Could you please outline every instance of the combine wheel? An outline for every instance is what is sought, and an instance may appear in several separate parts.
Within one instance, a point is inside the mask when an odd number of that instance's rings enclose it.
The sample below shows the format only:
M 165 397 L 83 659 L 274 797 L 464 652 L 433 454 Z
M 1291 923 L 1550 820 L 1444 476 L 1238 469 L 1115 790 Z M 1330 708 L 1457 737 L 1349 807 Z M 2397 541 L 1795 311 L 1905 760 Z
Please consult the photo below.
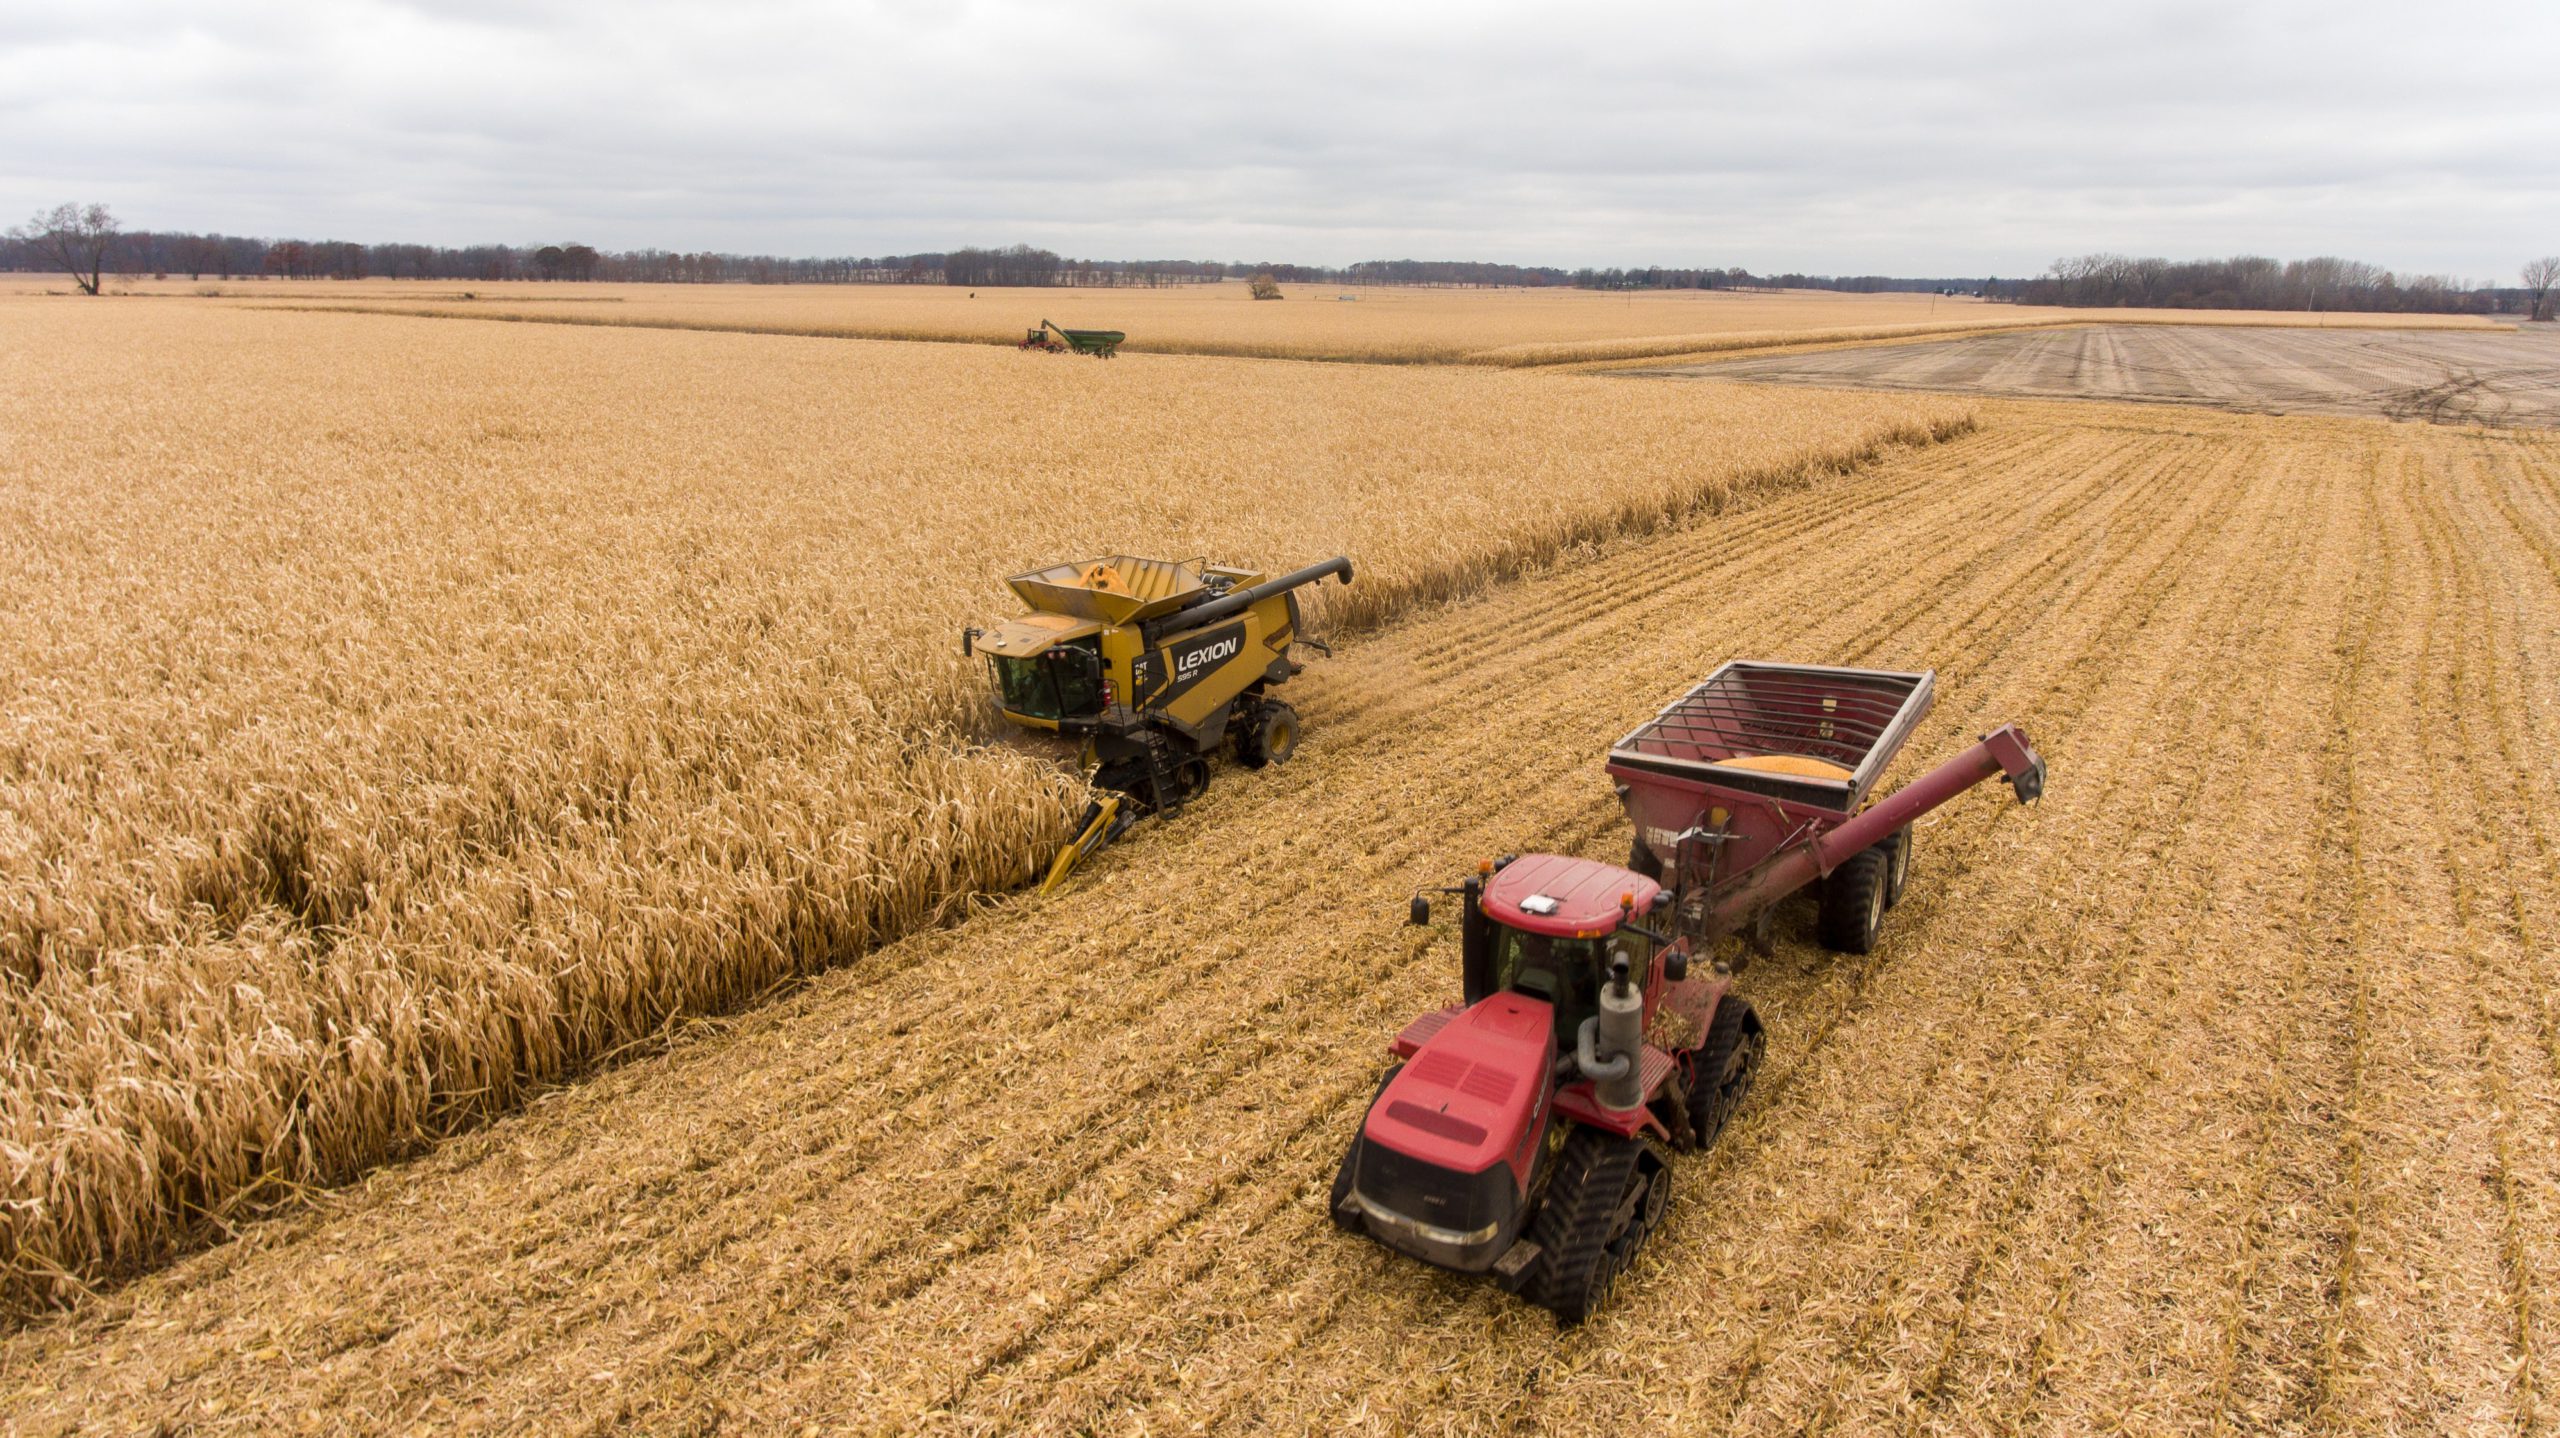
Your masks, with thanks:
M 1694 1141 L 1701 1151 L 1713 1144 L 1747 1097 L 1766 1045 L 1762 1026 L 1748 1001 L 1729 995 L 1719 1002 L 1700 1050 L 1689 1105 Z
M 1898 904 L 1906 886 L 1916 834 L 1911 826 L 1906 826 L 1887 839 L 1882 847 L 1888 850 L 1885 884 L 1884 905 L 1889 910 Z
M 1174 768 L 1171 787 L 1174 805 L 1178 806 L 1189 803 L 1204 794 L 1210 782 L 1210 767 L 1205 758 L 1195 756 L 1181 760 Z
M 1247 727 L 1238 736 L 1237 755 L 1240 763 L 1250 769 L 1260 769 L 1271 764 L 1285 764 L 1294 752 L 1299 736 L 1298 719 L 1293 708 L 1277 700 L 1266 700 L 1254 708 L 1247 717 Z
M 1818 895 L 1818 931 L 1823 946 L 1841 952 L 1864 955 L 1873 951 L 1886 905 L 1887 856 L 1880 842 L 1850 857 L 1822 882 Z
M 1601 1306 L 1615 1281 L 1659 1221 L 1669 1199 L 1669 1169 L 1664 1160 L 1641 1140 L 1625 1138 L 1578 1126 L 1568 1136 L 1531 1229 L 1541 1253 L 1525 1291 L 1531 1300 L 1553 1310 L 1563 1325 L 1578 1324 Z

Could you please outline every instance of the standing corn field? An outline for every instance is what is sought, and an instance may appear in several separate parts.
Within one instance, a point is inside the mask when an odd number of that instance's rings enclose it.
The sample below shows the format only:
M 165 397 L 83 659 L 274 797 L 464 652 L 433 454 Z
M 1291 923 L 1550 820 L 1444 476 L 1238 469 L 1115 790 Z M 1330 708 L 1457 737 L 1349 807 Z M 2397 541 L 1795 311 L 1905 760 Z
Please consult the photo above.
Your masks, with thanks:
M 1345 634 L 1769 487 L 1802 483 L 1965 428 L 1970 410 L 1938 399 L 1716 395 L 1469 372 L 1373 371 L 1137 357 L 1113 366 L 1024 366 L 1009 352 L 134 305 L 78 316 L 17 300 L 0 359 L 22 396 L 0 452 L 0 592 L 14 621 L 0 643 L 0 1251 L 12 1308 L 61 1300 L 311 1183 L 331 1181 L 489 1113 L 668 1024 L 965 913 L 970 896 L 1018 884 L 1063 840 L 1072 802 L 1057 771 L 985 746 L 984 680 L 951 641 L 1008 574 L 1061 554 L 1136 546 L 1269 563 L 1313 551 L 1358 553 L 1364 582 L 1309 606 L 1316 628 Z M 1021 455 L 1111 455 L 1022 471 Z

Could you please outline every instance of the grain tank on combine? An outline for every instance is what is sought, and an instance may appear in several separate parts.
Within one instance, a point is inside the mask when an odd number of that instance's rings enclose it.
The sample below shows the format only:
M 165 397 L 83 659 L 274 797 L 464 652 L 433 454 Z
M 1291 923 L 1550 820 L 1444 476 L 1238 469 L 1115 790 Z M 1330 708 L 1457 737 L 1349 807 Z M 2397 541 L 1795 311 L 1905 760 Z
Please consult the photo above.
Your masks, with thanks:
M 1613 746 L 1608 765 L 1635 829 L 1628 867 L 1545 853 L 1495 859 L 1448 892 L 1459 895 L 1461 1002 L 1414 1019 L 1389 1045 L 1395 1058 L 1337 1172 L 1330 1207 L 1337 1225 L 1437 1266 L 1488 1276 L 1575 1323 L 1597 1308 L 1666 1211 L 1674 1155 L 1712 1145 L 1749 1091 L 1765 1042 L 1760 1019 L 1712 962 L 1717 940 L 1746 928 L 1795 891 L 1815 885 L 1825 944 L 1865 953 L 1908 873 L 1910 822 L 1986 778 L 2004 775 L 2023 804 L 2041 795 L 2046 766 L 2015 726 L 2005 726 L 1890 796 L 1872 799 L 1877 780 L 1931 703 L 1933 674 L 1731 662 Z M 1430 901 L 1416 897 L 1411 921 L 1429 923 Z
M 1211 758 L 1224 746 L 1247 768 L 1287 762 L 1300 737 L 1296 712 L 1269 692 L 1303 668 L 1289 656 L 1293 646 L 1324 647 L 1302 635 L 1296 590 L 1332 575 L 1351 583 L 1352 563 L 1342 556 L 1275 577 L 1232 566 L 1109 555 L 1014 576 L 1006 582 L 1032 612 L 988 630 L 965 630 L 963 652 L 986 656 L 998 705 L 1010 722 L 1081 741 L 1083 760 L 1101 794 L 1078 821 L 1076 838 L 1053 860 L 1044 893 L 1143 814 L 1176 812 L 1208 787 Z

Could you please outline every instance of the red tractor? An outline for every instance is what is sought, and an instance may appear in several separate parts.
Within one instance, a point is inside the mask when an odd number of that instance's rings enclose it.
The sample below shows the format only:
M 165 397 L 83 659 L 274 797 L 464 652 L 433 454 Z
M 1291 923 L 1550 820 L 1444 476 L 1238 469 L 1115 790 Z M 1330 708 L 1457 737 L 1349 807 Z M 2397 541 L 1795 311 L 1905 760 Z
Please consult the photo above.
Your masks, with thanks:
M 1872 786 L 1931 702 L 1933 675 L 1739 662 L 1727 665 L 1612 748 L 1609 766 L 1636 827 L 1631 868 L 1542 853 L 1490 862 L 1452 891 L 1460 895 L 1462 1002 L 1415 1019 L 1392 1042 L 1395 1058 L 1337 1172 L 1330 1204 L 1335 1223 L 1430 1264 L 1491 1277 L 1573 1324 L 1595 1310 L 1665 1213 L 1673 1154 L 1712 1144 L 1748 1094 L 1765 1044 L 1761 1023 L 1725 971 L 1692 974 L 1693 960 L 1797 890 L 1818 883 L 1823 936 L 1833 947 L 1865 952 L 1907 872 L 1910 821 L 1984 779 L 2003 774 L 2024 803 L 2041 795 L 2046 767 L 2016 728 L 2005 726 L 1925 776 L 1871 805 Z M 1416 897 L 1411 922 L 1429 923 L 1430 901 Z

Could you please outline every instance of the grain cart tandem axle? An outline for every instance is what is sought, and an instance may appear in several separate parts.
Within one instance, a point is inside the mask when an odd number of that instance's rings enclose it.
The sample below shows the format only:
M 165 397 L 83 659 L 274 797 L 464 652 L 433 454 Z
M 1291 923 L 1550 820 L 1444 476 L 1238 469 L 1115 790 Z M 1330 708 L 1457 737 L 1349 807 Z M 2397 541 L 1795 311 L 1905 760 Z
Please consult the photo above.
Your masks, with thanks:
M 1081 759 L 1101 793 L 1078 820 L 1076 838 L 1054 859 L 1042 892 L 1055 888 L 1083 860 L 1144 814 L 1174 812 L 1207 788 L 1211 757 L 1224 745 L 1249 769 L 1288 761 L 1300 734 L 1295 711 L 1268 692 L 1301 670 L 1289 656 L 1293 645 L 1325 646 L 1302 636 L 1296 590 L 1332 574 L 1350 584 L 1352 562 L 1341 556 L 1274 578 L 1236 567 L 1111 555 L 1014 576 L 1006 582 L 1033 612 L 989 630 L 966 629 L 962 652 L 988 656 L 998 704 L 1008 719 L 1028 729 L 1049 731 L 1083 742 Z
M 1907 871 L 1910 822 L 1992 775 L 2004 775 L 2024 803 L 2041 794 L 2046 766 L 2015 726 L 2004 726 L 1921 778 L 1870 805 L 1872 786 L 1929 705 L 1933 675 L 1738 662 L 1729 664 L 1612 747 L 1609 766 L 1636 831 L 1631 868 L 1542 853 L 1495 861 L 1450 891 L 1460 895 L 1462 1002 L 1416 1018 L 1390 1045 L 1395 1058 L 1337 1172 L 1330 1208 L 1338 1225 L 1437 1266 L 1487 1275 L 1574 1323 L 1592 1312 L 1658 1223 L 1669 1200 L 1671 1155 L 1711 1145 L 1748 1092 L 1764 1044 L 1760 1022 L 1724 972 L 1691 973 L 1692 960 L 1799 888 L 1818 883 L 1822 934 L 1831 946 L 1865 950 Z M 1416 897 L 1411 921 L 1429 923 L 1429 900 Z

